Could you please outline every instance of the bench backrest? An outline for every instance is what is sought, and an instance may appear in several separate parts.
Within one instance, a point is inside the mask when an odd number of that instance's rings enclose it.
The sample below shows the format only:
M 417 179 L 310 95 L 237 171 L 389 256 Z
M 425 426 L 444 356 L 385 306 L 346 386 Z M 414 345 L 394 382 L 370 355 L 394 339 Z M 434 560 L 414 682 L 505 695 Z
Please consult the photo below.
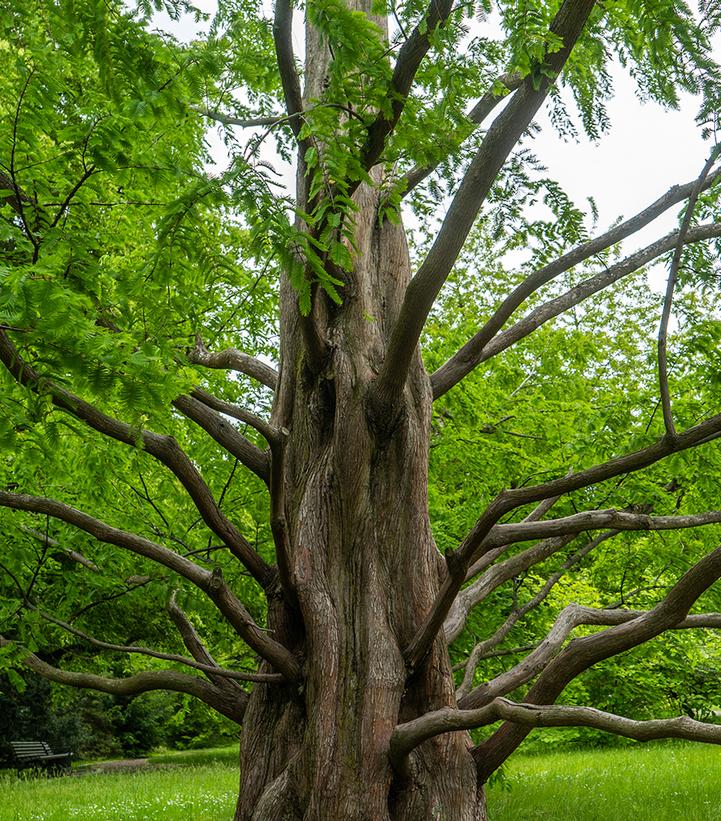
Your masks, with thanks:
M 46 742 L 34 741 L 27 742 L 19 741 L 10 742 L 15 757 L 19 760 L 28 760 L 40 758 L 45 756 L 52 755 L 52 751 L 50 747 Z

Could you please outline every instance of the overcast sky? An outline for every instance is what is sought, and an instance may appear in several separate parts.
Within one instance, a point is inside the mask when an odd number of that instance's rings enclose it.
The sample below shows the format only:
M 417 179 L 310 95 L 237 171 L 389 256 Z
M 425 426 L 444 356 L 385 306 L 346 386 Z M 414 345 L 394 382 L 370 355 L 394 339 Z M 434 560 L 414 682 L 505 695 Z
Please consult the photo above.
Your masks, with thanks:
M 697 99 L 684 95 L 679 110 L 668 110 L 654 103 L 642 103 L 637 97 L 633 80 L 619 66 L 614 72 L 615 97 L 607 104 L 612 128 L 595 143 L 582 136 L 576 141 L 563 142 L 543 112 L 537 120 L 543 131 L 528 145 L 548 168 L 550 177 L 556 179 L 579 206 L 585 209 L 585 199 L 592 195 L 599 209 L 599 230 L 620 216 L 630 216 L 643 208 L 675 184 L 686 182 L 698 176 L 710 150 L 710 144 L 702 140 L 700 130 L 694 120 L 698 106 Z M 640 233 L 633 244 L 644 243 L 665 233 L 676 224 L 677 211 L 673 210 Z M 165 17 L 158 16 L 157 25 L 185 40 L 197 35 L 198 29 L 189 17 L 175 25 Z M 302 24 L 298 18 L 294 32 L 297 55 L 302 58 Z M 196 5 L 210 13 L 215 7 L 215 0 L 196 0 Z M 211 143 L 217 147 L 219 164 L 223 165 L 221 141 L 210 134 Z M 568 104 L 569 111 L 573 111 L 573 103 Z M 287 176 L 292 185 L 292 173 Z

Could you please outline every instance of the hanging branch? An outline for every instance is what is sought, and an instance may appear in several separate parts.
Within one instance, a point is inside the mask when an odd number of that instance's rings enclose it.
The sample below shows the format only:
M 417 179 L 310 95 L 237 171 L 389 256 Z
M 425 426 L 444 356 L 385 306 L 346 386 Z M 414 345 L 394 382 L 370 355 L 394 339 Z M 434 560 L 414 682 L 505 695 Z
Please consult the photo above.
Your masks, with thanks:
M 712 168 L 719 154 L 721 147 L 717 146 L 711 153 L 689 197 L 682 222 L 678 233 L 678 237 L 671 263 L 666 289 L 658 335 L 658 373 L 661 404 L 664 424 L 667 436 L 672 438 L 676 436 L 676 431 L 673 419 L 668 381 L 667 346 L 668 327 L 672 306 L 673 298 L 684 248 L 685 239 L 689 229 L 697 199 Z

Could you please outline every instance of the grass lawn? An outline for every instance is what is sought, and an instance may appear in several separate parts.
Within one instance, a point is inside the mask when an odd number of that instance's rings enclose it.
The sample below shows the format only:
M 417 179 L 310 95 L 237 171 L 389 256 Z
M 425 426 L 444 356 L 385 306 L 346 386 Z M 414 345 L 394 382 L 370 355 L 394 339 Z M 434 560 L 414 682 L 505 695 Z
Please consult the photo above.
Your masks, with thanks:
M 489 792 L 490 821 L 526 821 L 534 818 L 549 821 L 721 821 L 721 749 L 709 746 L 678 744 L 657 744 L 613 750 L 582 751 L 517 757 L 508 763 L 506 786 L 495 784 Z M 85 775 L 81 777 L 23 779 L 0 773 L 0 821 L 167 821 L 228 821 L 232 817 L 237 787 L 237 747 L 214 750 L 192 751 L 151 756 L 151 761 L 162 766 L 143 771 Z
M 238 750 L 237 746 L 212 750 L 189 751 L 150 756 L 151 763 L 161 765 L 156 768 L 127 772 L 97 773 L 55 778 L 20 778 L 10 774 L 0 774 L 0 821 L 141 821 L 228 821 L 232 818 L 238 789 Z
M 634 746 L 620 749 L 581 751 L 529 756 L 520 755 L 509 760 L 507 770 L 507 790 L 496 784 L 489 793 L 490 821 L 526 821 L 531 818 L 549 821 L 721 821 L 721 748 L 715 746 L 668 743 Z

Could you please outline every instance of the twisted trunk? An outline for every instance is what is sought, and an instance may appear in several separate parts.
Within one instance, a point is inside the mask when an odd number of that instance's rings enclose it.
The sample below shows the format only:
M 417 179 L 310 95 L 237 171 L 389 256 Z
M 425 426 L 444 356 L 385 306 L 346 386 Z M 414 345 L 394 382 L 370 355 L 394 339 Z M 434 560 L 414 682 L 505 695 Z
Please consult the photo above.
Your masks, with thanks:
M 304 659 L 304 687 L 255 687 L 243 726 L 238 821 L 290 819 L 380 819 L 477 821 L 483 817 L 483 800 L 465 733 L 445 734 L 421 746 L 404 774 L 393 773 L 388 760 L 389 738 L 397 723 L 456 702 L 446 643 L 440 636 L 419 672 L 408 681 L 402 653 L 430 608 L 446 570 L 433 541 L 427 513 L 428 438 L 432 399 L 428 377 L 417 354 L 405 391 L 401 413 L 389 431 L 388 420 L 374 417 L 366 400 L 381 361 L 411 271 L 403 227 L 377 221 L 378 191 L 365 185 L 358 190 L 355 234 L 358 250 L 341 309 L 318 300 L 314 318 L 323 328 L 330 352 L 322 372 L 314 375 L 307 365 L 294 295 L 287 286 L 283 295 L 281 375 L 273 421 L 286 431 L 283 489 L 288 551 L 288 573 L 294 604 L 279 599 L 272 609 L 270 627 L 296 646 Z

